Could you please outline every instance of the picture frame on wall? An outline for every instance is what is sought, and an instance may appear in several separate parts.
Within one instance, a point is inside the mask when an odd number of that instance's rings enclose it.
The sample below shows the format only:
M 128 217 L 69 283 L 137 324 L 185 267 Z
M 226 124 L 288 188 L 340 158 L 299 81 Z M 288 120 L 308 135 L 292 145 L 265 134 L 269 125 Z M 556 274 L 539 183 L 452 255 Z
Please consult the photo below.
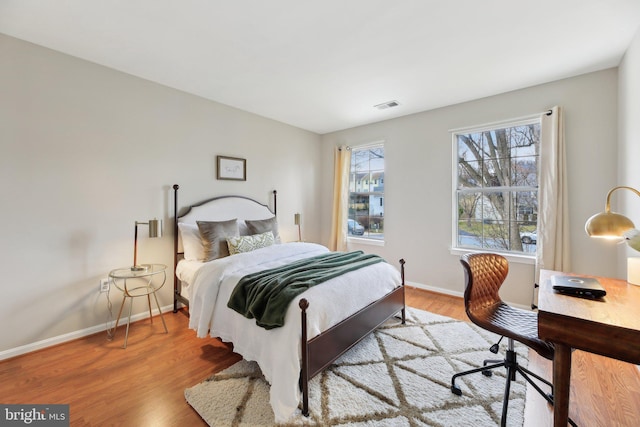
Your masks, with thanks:
M 229 180 L 246 181 L 246 159 L 233 157 L 221 156 L 217 156 L 217 180 Z

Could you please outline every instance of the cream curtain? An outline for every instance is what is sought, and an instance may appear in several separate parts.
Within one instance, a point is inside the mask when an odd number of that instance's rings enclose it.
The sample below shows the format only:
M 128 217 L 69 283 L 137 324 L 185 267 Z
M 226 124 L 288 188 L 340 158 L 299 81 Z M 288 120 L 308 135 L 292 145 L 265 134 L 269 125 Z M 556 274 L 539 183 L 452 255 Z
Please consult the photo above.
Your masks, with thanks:
M 539 271 L 543 269 L 570 272 L 568 202 L 564 126 L 561 108 L 557 106 L 542 115 L 541 122 L 541 152 L 539 184 L 539 206 L 537 230 L 538 234 L 535 276 L 536 284 L 539 279 Z
M 340 147 L 335 147 L 334 154 L 334 191 L 331 238 L 329 248 L 334 251 L 342 251 L 346 250 L 349 188 L 349 176 L 351 156 L 351 151 L 349 147 L 344 146 Z

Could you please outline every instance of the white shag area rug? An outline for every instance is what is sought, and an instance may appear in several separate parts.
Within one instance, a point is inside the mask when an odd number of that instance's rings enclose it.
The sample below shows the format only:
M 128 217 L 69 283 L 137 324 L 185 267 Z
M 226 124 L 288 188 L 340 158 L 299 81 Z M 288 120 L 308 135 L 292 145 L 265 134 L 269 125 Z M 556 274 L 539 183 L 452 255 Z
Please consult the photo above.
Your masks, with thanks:
M 484 359 L 500 359 L 505 355 L 505 339 L 497 355 L 487 350 L 499 337 L 469 323 L 407 307 L 407 321 L 405 326 L 396 319 L 391 319 L 367 338 L 346 353 L 324 372 L 314 377 L 310 383 L 310 415 L 307 419 L 298 411 L 291 420 L 282 426 L 408 427 L 413 426 L 492 426 L 500 424 L 506 372 L 504 368 L 495 369 L 491 378 L 477 373 L 458 378 L 456 382 L 462 389 L 463 396 L 455 396 L 450 389 L 451 377 L 455 373 L 481 366 Z M 276 425 L 269 401 L 269 384 L 265 381 L 257 364 L 243 360 L 185 391 L 186 400 L 210 426 L 260 427 Z M 511 386 L 507 426 L 522 426 L 526 391 L 525 380 L 519 376 Z M 519 362 L 526 368 L 528 349 L 516 343 Z

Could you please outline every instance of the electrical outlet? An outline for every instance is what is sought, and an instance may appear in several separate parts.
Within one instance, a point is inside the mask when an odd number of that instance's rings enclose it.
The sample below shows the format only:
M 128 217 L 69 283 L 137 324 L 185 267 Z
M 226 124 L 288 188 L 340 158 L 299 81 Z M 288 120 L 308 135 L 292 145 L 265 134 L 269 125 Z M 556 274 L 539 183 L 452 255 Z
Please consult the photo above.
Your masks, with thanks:
M 101 279 L 100 280 L 100 292 L 108 292 L 110 288 L 109 278 L 103 278 Z

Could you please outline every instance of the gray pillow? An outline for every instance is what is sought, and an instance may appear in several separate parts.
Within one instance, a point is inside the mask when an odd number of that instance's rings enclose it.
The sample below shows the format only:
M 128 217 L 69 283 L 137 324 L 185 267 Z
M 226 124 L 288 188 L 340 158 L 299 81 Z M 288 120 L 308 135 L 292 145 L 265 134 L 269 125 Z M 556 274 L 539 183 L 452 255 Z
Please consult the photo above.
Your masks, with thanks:
M 196 221 L 199 229 L 204 251 L 204 257 L 203 261 L 210 261 L 219 258 L 229 256 L 229 253 L 226 238 L 239 235 L 237 219 L 217 222 L 209 221 Z
M 249 235 L 261 234 L 268 231 L 272 231 L 276 243 L 279 243 L 280 241 L 277 221 L 275 216 L 271 218 L 262 220 L 245 220 L 246 225 L 249 231 Z

